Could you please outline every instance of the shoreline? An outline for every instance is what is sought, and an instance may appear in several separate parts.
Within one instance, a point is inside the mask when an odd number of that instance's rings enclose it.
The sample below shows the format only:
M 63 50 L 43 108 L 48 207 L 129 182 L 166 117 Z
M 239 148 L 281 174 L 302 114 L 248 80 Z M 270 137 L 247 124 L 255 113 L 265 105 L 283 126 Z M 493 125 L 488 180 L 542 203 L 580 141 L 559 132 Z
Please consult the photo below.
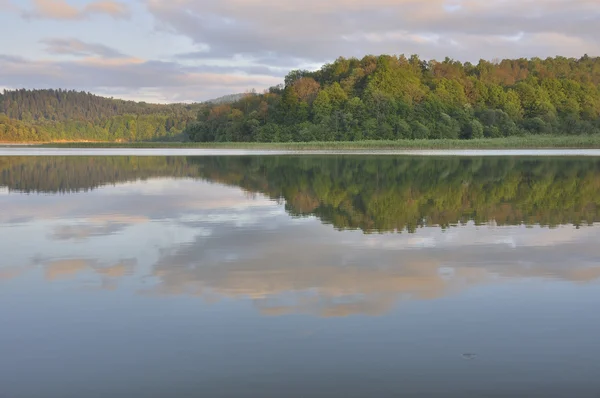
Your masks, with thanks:
M 162 156 L 267 156 L 367 156 L 409 156 L 438 157 L 570 157 L 600 157 L 600 149 L 450 149 L 370 150 L 288 150 L 232 149 L 172 148 L 44 148 L 23 147 L 19 148 L 0 148 L 0 157 L 35 156 L 137 156 L 141 157 Z
M 16 143 L 0 143 L 0 148 L 9 149 L 25 148 L 34 149 L 172 149 L 218 150 L 270 151 L 292 151 L 296 152 L 311 151 L 361 151 L 380 152 L 385 151 L 450 150 L 539 150 L 558 149 L 562 150 L 579 149 L 600 149 L 600 135 L 578 136 L 543 136 L 531 136 L 500 138 L 493 138 L 470 140 L 406 140 L 384 141 L 349 141 L 327 142 L 272 142 L 268 143 L 250 142 L 212 142 L 208 143 L 188 142 L 96 142 L 86 141 L 35 143 L 30 142 Z

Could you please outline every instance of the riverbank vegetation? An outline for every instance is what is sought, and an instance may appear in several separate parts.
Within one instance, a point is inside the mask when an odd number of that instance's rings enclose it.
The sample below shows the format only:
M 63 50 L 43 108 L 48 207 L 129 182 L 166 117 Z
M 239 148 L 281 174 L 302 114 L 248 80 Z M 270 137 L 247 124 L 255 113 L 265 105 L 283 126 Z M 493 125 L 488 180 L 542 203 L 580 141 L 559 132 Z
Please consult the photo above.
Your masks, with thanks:
M 289 142 L 417 139 L 468 139 L 509 137 L 530 135 L 584 135 L 600 133 L 600 58 L 583 57 L 579 59 L 556 58 L 503 60 L 498 62 L 481 61 L 476 65 L 447 59 L 442 62 L 421 60 L 417 55 L 412 57 L 383 55 L 352 59 L 340 58 L 316 71 L 292 71 L 285 79 L 285 84 L 275 87 L 260 95 L 247 95 L 234 103 L 209 105 L 201 109 L 197 121 L 188 126 L 187 133 L 194 142 Z
M 292 150 L 296 151 L 327 150 L 335 151 L 340 150 L 415 150 L 438 149 L 547 149 L 556 148 L 567 149 L 600 148 L 600 134 L 594 135 L 566 136 L 530 135 L 515 137 L 472 139 L 474 140 L 447 139 L 429 140 L 431 139 L 417 140 L 406 139 L 396 140 L 374 140 L 330 142 L 291 142 L 277 143 L 211 142 L 207 143 L 189 142 L 142 142 L 126 143 L 104 142 L 80 142 L 50 143 L 35 145 L 39 147 L 64 148 L 176 148 L 269 150 Z

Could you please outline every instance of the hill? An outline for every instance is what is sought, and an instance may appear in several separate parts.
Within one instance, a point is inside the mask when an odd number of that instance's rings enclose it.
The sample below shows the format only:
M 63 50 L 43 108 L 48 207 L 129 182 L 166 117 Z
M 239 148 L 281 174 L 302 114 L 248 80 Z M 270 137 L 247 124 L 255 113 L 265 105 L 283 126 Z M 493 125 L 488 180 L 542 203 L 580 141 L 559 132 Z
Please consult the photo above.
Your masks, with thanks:
M 237 94 L 232 94 L 223 96 L 213 99 L 206 101 L 205 102 L 205 103 L 218 105 L 221 104 L 227 104 L 236 102 L 249 95 L 256 95 L 253 93 L 235 93 Z
M 561 57 L 506 60 L 491 62 L 482 60 L 476 65 L 446 58 L 443 62 L 421 60 L 418 56 L 369 56 L 359 59 L 340 58 L 316 71 L 292 71 L 286 76 L 284 84 L 271 88 L 263 94 L 236 94 L 215 99 L 202 104 L 180 104 L 160 105 L 106 98 L 83 92 L 59 90 L 28 90 L 6 91 L 0 95 L 0 140 L 13 142 L 73 140 L 108 141 L 177 141 L 189 139 L 202 142 L 284 142 L 422 139 L 454 139 L 495 138 L 533 134 L 568 135 L 600 134 L 600 58 L 585 56 L 578 59 Z
M 201 105 L 175 104 L 163 105 L 106 98 L 88 93 L 64 90 L 23 90 L 5 91 L 0 94 L 0 141 L 18 142 L 29 141 L 80 140 L 111 141 L 179 140 L 183 138 L 182 132 L 190 121 L 194 120 Z
M 203 142 L 221 141 L 264 142 L 314 141 L 348 141 L 389 139 L 467 139 L 485 137 L 500 137 L 531 134 L 579 135 L 600 133 L 600 59 L 587 56 L 577 59 L 563 57 L 504 60 L 497 62 L 480 61 L 477 65 L 446 59 L 442 62 L 422 60 L 418 57 L 381 55 L 350 59 L 340 58 L 316 71 L 292 71 L 285 79 L 285 84 L 271 88 L 266 94 L 244 97 L 231 104 L 211 104 L 200 111 L 196 122 L 190 124 L 187 131 L 192 140 Z

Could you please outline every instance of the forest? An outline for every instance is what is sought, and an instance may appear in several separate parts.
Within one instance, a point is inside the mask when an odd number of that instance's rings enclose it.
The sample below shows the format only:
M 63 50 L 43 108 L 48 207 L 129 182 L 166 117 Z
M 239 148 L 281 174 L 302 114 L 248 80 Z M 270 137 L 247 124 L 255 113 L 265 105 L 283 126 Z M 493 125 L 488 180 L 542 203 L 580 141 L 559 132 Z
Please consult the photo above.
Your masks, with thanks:
M 11 191 L 51 194 L 65 194 L 93 189 L 102 186 L 152 178 L 193 178 L 238 187 L 249 193 L 260 194 L 284 203 L 288 214 L 298 217 L 314 216 L 337 229 L 358 229 L 367 233 L 412 232 L 423 226 L 453 227 L 471 221 L 479 224 L 556 226 L 566 224 L 581 226 L 600 221 L 600 161 L 592 159 L 556 158 L 466 158 L 450 157 L 432 158 L 422 157 L 342 156 L 188 157 L 107 157 L 0 157 L 0 187 L 6 187 Z
M 285 83 L 270 89 L 259 95 L 249 94 L 232 103 L 214 103 L 201 107 L 196 122 L 190 123 L 186 131 L 194 142 L 288 142 L 422 139 L 469 139 L 532 135 L 584 135 L 600 133 L 600 58 L 585 56 L 579 59 L 560 57 L 505 60 L 491 62 L 483 60 L 476 64 L 464 63 L 447 58 L 443 62 L 421 60 L 418 56 L 398 56 L 383 55 L 348 59 L 340 58 L 316 71 L 294 70 L 285 77 Z
M 188 123 L 195 120 L 200 104 L 182 104 L 160 105 L 106 98 L 88 93 L 65 90 L 22 90 L 0 92 L 0 140 L 5 142 L 68 141 L 86 140 L 91 141 L 170 141 L 187 139 L 183 133 Z
M 476 65 L 446 58 L 443 62 L 422 60 L 417 56 L 368 55 L 362 58 L 339 58 L 316 71 L 294 70 L 286 76 L 283 83 L 257 94 L 253 91 L 243 94 L 234 94 L 203 103 L 159 105 L 100 97 L 89 93 L 64 90 L 28 90 L 4 91 L 0 96 L 0 142 L 43 141 L 98 141 L 121 142 L 164 141 L 230 142 L 314 142 L 416 139 L 470 139 L 541 135 L 600 135 L 600 58 L 585 56 L 578 59 L 561 57 L 489 61 L 481 60 Z

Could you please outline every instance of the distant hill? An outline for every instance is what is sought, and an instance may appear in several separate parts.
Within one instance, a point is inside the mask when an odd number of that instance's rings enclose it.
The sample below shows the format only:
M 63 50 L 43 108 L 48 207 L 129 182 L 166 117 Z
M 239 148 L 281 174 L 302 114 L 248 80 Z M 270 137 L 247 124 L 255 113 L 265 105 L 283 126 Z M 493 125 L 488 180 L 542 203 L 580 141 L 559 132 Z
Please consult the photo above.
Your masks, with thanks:
M 227 95 L 206 101 L 204 103 L 217 105 L 222 104 L 227 104 L 236 102 L 247 96 L 252 96 L 257 95 L 254 93 L 236 93 L 238 94 L 233 94 Z
M 22 90 L 0 92 L 0 141 L 17 142 L 32 141 L 79 140 L 104 141 L 118 141 L 179 140 L 183 139 L 182 133 L 189 121 L 194 120 L 202 104 L 175 104 L 163 105 L 101 97 L 90 93 L 67 90 Z

